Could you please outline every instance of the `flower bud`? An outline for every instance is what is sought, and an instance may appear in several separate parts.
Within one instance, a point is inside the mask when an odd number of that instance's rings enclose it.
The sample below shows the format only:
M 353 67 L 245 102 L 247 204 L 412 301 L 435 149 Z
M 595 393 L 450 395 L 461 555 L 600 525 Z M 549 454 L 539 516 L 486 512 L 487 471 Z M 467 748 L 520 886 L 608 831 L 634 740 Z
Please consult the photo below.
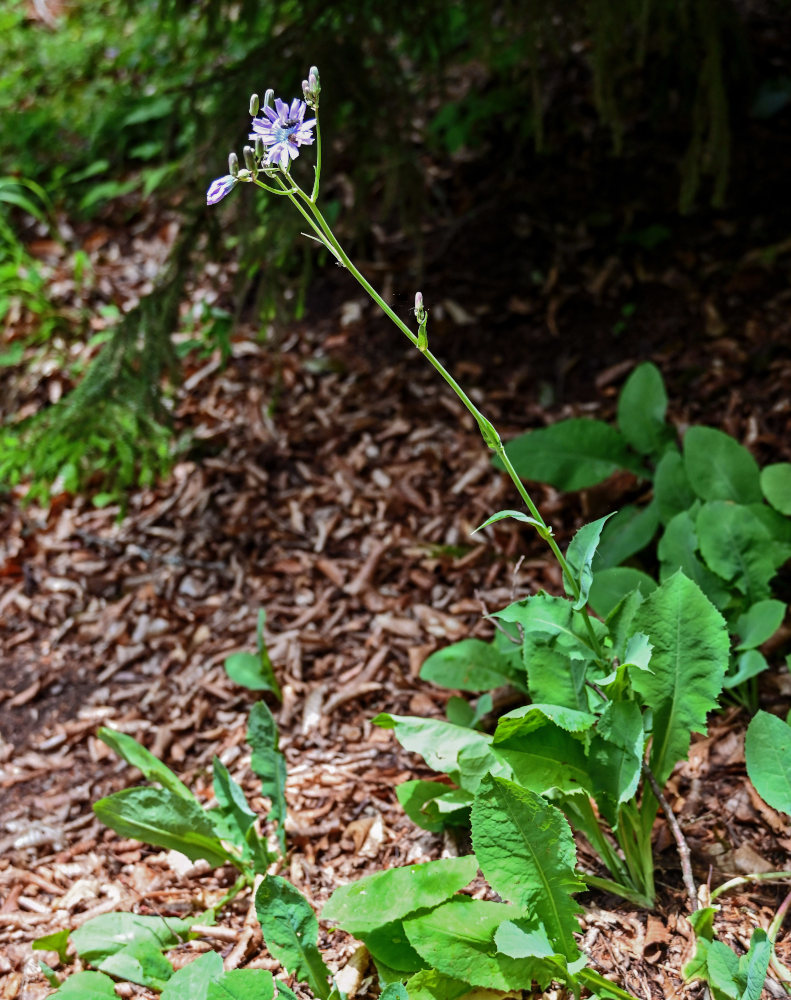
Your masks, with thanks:
M 255 175 L 257 171 L 255 155 L 254 150 L 249 146 L 244 146 L 243 153 L 246 168 L 250 171 L 251 174 Z
M 264 107 L 272 107 L 274 99 L 274 90 L 270 88 L 266 92 L 264 98 Z
M 417 292 L 415 295 L 415 303 L 414 310 L 417 321 L 419 325 L 424 323 L 427 315 L 427 311 L 424 306 L 423 296 L 421 292 Z
M 207 205 L 214 205 L 224 198 L 236 185 L 239 178 L 230 174 L 214 180 L 207 192 Z
M 265 147 L 263 139 L 260 135 L 257 135 L 255 141 L 255 154 L 257 159 L 260 160 L 264 158 L 265 152 Z
M 309 107 L 314 108 L 318 108 L 320 89 L 320 81 L 317 67 L 313 66 L 310 69 L 307 80 L 302 80 L 302 89 L 305 100 Z
M 234 152 L 229 153 L 228 161 L 229 175 L 235 177 L 238 175 L 239 167 L 238 155 Z
M 259 98 L 258 94 L 254 93 L 250 96 L 249 113 L 251 117 L 255 117 L 258 113 L 259 109 Z

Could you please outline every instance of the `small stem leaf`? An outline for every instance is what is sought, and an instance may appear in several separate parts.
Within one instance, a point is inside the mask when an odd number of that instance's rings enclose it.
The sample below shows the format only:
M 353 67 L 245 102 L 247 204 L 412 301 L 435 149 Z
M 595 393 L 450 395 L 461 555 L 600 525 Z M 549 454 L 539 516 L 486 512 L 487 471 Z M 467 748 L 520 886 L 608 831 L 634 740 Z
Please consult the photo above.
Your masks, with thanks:
M 143 746 L 127 734 L 101 726 L 96 735 L 109 747 L 130 764 L 140 770 L 147 780 L 158 783 L 169 791 L 197 804 L 198 800 L 186 785 L 161 761 Z
M 322 910 L 322 920 L 337 921 L 344 930 L 356 936 L 373 930 L 377 927 L 403 919 L 417 910 L 436 906 L 450 898 L 475 878 L 479 864 L 473 856 L 440 860 L 382 871 L 337 888 Z
M 223 975 L 223 964 L 221 956 L 217 952 L 209 951 L 175 972 L 166 985 L 162 992 L 160 1000 L 207 1000 L 209 984 Z
M 759 711 L 751 721 L 748 727 L 745 740 L 745 758 L 748 775 L 759 795 L 773 808 L 791 814 L 791 727 L 781 719 L 764 711 Z
M 136 787 L 123 790 L 100 800 L 92 807 L 99 820 L 120 835 L 157 846 L 180 851 L 193 861 L 203 858 L 214 868 L 230 862 L 238 864 L 238 858 L 230 853 L 216 836 L 211 818 L 197 803 L 183 798 L 167 790 L 147 787 Z
M 567 595 L 575 598 L 573 608 L 578 611 L 585 607 L 593 579 L 592 564 L 604 525 L 613 514 L 608 515 L 583 526 L 577 531 L 568 548 L 566 558 L 573 580 L 564 579 L 564 585 Z
M 260 884 L 255 896 L 256 912 L 268 950 L 283 966 L 288 972 L 309 985 L 314 995 L 322 1000 L 328 1000 L 331 990 L 329 985 L 330 973 L 322 958 L 317 946 L 318 934 L 318 922 L 315 914 L 304 896 L 290 883 L 278 876 L 266 876 Z
M 540 529 L 544 527 L 536 519 L 529 516 L 520 511 L 507 509 L 498 512 L 492 515 L 479 526 L 473 530 L 473 534 L 503 519 L 510 518 L 533 526 Z
M 492 886 L 503 898 L 512 900 L 543 924 L 556 951 L 572 962 L 580 955 L 573 935 L 580 930 L 576 917 L 581 911 L 572 894 L 586 889 L 576 874 L 576 851 L 571 830 L 563 814 L 539 795 L 506 780 L 488 775 L 482 781 L 472 809 L 472 836 L 475 853 L 484 875 Z
M 633 629 L 646 634 L 653 645 L 649 671 L 633 671 L 630 676 L 633 688 L 653 712 L 653 736 L 650 765 L 660 787 L 664 784 L 677 762 L 686 757 L 692 732 L 705 732 L 706 714 L 714 708 L 721 691 L 729 654 L 729 640 L 725 621 L 696 584 L 679 572 L 671 577 L 640 606 L 634 618 Z

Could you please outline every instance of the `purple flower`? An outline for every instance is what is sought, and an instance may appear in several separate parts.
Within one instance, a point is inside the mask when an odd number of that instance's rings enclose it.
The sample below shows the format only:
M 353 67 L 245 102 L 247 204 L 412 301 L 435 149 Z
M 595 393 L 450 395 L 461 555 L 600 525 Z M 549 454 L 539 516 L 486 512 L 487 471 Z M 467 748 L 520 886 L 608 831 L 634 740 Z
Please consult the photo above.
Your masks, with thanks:
M 252 122 L 252 131 L 248 137 L 253 140 L 260 137 L 267 148 L 265 165 L 278 164 L 282 170 L 286 170 L 291 160 L 299 156 L 299 146 L 312 144 L 314 140 L 312 130 L 316 123 L 316 118 L 305 121 L 306 103 L 295 98 L 289 105 L 277 97 L 274 108 L 265 105 L 262 110 L 266 118 L 254 118 Z
M 235 187 L 238 182 L 238 178 L 230 174 L 228 174 L 213 181 L 207 193 L 207 205 L 212 205 L 216 204 L 224 198 Z

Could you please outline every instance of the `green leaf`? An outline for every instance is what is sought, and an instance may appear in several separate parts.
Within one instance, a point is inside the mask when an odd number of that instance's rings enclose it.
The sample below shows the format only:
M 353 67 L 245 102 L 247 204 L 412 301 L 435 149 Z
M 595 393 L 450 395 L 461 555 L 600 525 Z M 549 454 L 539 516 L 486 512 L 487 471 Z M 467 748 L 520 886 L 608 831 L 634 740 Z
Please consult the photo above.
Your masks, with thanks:
M 580 930 L 577 914 L 582 912 L 572 895 L 586 888 L 576 875 L 576 852 L 572 832 L 563 814 L 539 795 L 504 779 L 488 776 L 482 781 L 472 809 L 472 835 L 474 851 L 486 879 L 503 898 L 510 900 L 542 922 L 556 951 L 572 962 L 580 955 L 573 935 Z
M 751 721 L 748 727 L 745 740 L 745 757 L 748 775 L 760 796 L 773 808 L 791 814 L 791 727 L 781 719 L 764 711 L 759 711 Z
M 566 552 L 566 561 L 571 572 L 571 581 L 564 576 L 564 586 L 567 594 L 574 598 L 573 609 L 578 611 L 585 607 L 593 578 L 592 564 L 598 545 L 601 533 L 606 521 L 614 515 L 610 514 L 583 526 L 575 534 Z
M 532 981 L 541 970 L 542 963 L 535 959 L 513 959 L 499 953 L 494 943 L 494 935 L 502 922 L 521 916 L 517 908 L 506 904 L 479 900 L 464 896 L 459 896 L 424 914 L 411 917 L 403 922 L 411 944 L 431 967 L 452 978 L 481 988 L 503 990 L 530 989 Z
M 754 928 L 748 952 L 740 957 L 739 962 L 740 977 L 744 983 L 744 989 L 739 1000 L 760 1000 L 765 983 L 769 965 L 773 952 L 773 943 L 763 928 Z
M 645 597 L 657 589 L 657 582 L 646 573 L 633 567 L 612 566 L 595 572 L 589 595 L 589 602 L 596 614 L 606 618 L 617 606 L 622 599 L 634 590 L 638 590 Z
M 625 383 L 619 396 L 617 414 L 618 425 L 629 444 L 637 451 L 644 454 L 654 454 L 660 452 L 673 432 L 665 423 L 668 400 L 662 376 L 658 368 L 650 362 L 644 362 L 636 367 Z
M 372 927 L 369 931 L 356 934 L 366 947 L 377 965 L 383 965 L 396 972 L 402 977 L 425 968 L 425 963 L 410 943 L 401 919 L 381 926 Z
M 736 649 L 742 650 L 754 649 L 771 637 L 781 625 L 786 613 L 786 605 L 782 601 L 771 599 L 757 602 L 738 618 L 735 628 L 736 633 L 741 640 Z
M 716 707 L 728 661 L 729 641 L 725 621 L 696 584 L 678 572 L 646 599 L 637 612 L 634 621 L 634 629 L 648 635 L 653 648 L 650 664 L 652 672 L 636 671 L 631 674 L 632 687 L 653 711 L 654 719 L 650 765 L 660 786 L 664 784 L 677 762 L 687 755 L 691 732 L 705 732 L 706 714 Z
M 770 545 L 770 534 L 758 518 L 743 506 L 723 501 L 714 501 L 703 505 L 698 514 L 696 523 L 701 553 L 708 567 L 746 596 L 750 604 L 768 598 L 771 592 L 769 584 L 779 564 L 775 560 L 779 546 Z
M 406 988 L 409 1000 L 459 1000 L 471 991 L 470 984 L 446 975 L 435 969 L 426 969 L 413 976 L 408 980 Z M 477 997 L 477 1000 L 486 1000 L 486 998 Z
M 219 954 L 212 950 L 201 955 L 196 959 L 175 972 L 162 991 L 161 1000 L 207 1000 L 209 984 L 223 975 L 223 962 Z
M 118 979 L 122 979 L 161 991 L 173 973 L 173 967 L 163 954 L 158 945 L 149 940 L 138 940 L 132 942 L 104 959 L 98 966 L 99 970 Z
M 667 524 L 678 514 L 689 509 L 694 503 L 696 498 L 686 474 L 684 460 L 677 450 L 669 450 L 661 459 L 657 465 L 654 477 L 654 500 L 662 523 Z
M 265 843 L 255 830 L 256 814 L 250 807 L 241 788 L 216 755 L 213 760 L 213 786 L 218 808 L 209 812 L 216 832 L 221 839 L 229 840 L 240 849 L 245 859 L 252 859 L 257 872 L 263 874 L 273 859 L 270 856 Z
M 707 597 L 719 608 L 726 606 L 730 599 L 730 592 L 721 578 L 705 565 L 697 556 L 698 538 L 694 520 L 691 511 L 683 511 L 669 522 L 663 535 L 659 540 L 657 552 L 662 564 L 661 579 L 665 580 L 680 570 L 698 585 Z
M 478 639 L 467 639 L 436 651 L 425 660 L 420 671 L 420 678 L 445 688 L 477 692 L 491 690 L 509 683 L 506 657 L 491 644 Z
M 633 555 L 646 547 L 652 540 L 659 526 L 659 513 L 657 504 L 653 502 L 643 507 L 629 505 L 616 512 L 603 528 L 593 565 L 597 574 L 604 568 L 618 566 Z
M 512 710 L 499 718 L 493 739 L 495 745 L 518 736 L 527 735 L 551 723 L 570 733 L 582 733 L 590 729 L 596 722 L 596 716 L 562 706 L 554 705 L 532 704 Z
M 601 482 L 620 469 L 628 469 L 643 477 L 647 475 L 640 462 L 628 449 L 625 438 L 616 429 L 601 421 L 588 419 L 572 419 L 559 422 L 549 427 L 529 432 L 514 439 L 505 446 L 506 453 L 521 479 L 548 483 L 564 491 L 584 489 Z M 494 465 L 502 467 L 495 458 Z
M 380 995 L 380 1000 L 409 1000 L 409 996 L 406 988 L 403 983 L 395 982 L 387 985 Z
M 522 786 L 541 795 L 553 787 L 564 792 L 573 792 L 583 788 L 592 793 L 588 762 L 582 743 L 572 735 L 552 724 L 537 731 L 497 745 L 492 750 L 493 756 L 509 768 L 511 773 L 500 777 L 511 777 Z M 485 770 L 494 774 L 494 769 L 490 766 Z
M 791 463 L 777 463 L 765 467 L 760 473 L 760 483 L 763 494 L 774 509 L 787 516 L 791 516 Z
M 449 785 L 435 781 L 411 780 L 399 784 L 395 789 L 398 800 L 407 815 L 414 823 L 422 828 L 435 833 L 442 831 L 446 824 L 441 817 L 434 819 L 430 818 L 424 807 L 428 803 L 449 791 Z
M 198 801 L 190 790 L 165 764 L 129 735 L 101 726 L 96 735 L 109 747 L 130 764 L 139 769 L 147 780 L 158 783 L 172 793 L 198 805 Z
M 758 465 L 750 452 L 729 435 L 715 428 L 696 426 L 687 431 L 683 441 L 683 453 L 686 474 L 692 489 L 700 499 L 711 501 L 719 500 L 745 504 L 760 501 L 762 497 Z
M 399 743 L 408 751 L 419 754 L 433 770 L 449 774 L 457 782 L 459 774 L 458 756 L 463 747 L 474 746 L 488 749 L 491 739 L 489 735 L 441 720 L 396 716 L 386 713 L 381 713 L 372 720 L 375 725 L 394 730 Z
M 209 982 L 206 1000 L 273 1000 L 275 987 L 272 973 L 266 970 L 258 969 L 236 969 L 224 973 L 220 978 Z
M 253 691 L 269 691 L 277 693 L 280 698 L 279 687 L 273 676 L 268 676 L 262 668 L 261 657 L 256 654 L 243 651 L 231 654 L 224 660 L 224 668 L 228 676 L 234 683 Z
M 160 950 L 176 946 L 188 937 L 192 921 L 188 920 L 120 912 L 101 915 L 88 920 L 71 933 L 71 940 L 78 954 L 83 961 L 93 964 L 97 964 L 133 942 L 148 942 Z
M 79 972 L 69 977 L 51 996 L 60 1000 L 117 1000 L 117 996 L 112 979 L 100 972 Z
M 69 929 L 62 929 L 62 930 L 46 935 L 40 937 L 34 940 L 32 944 L 32 950 L 51 951 L 57 952 L 60 963 L 67 963 L 67 955 L 68 941 L 70 933 Z
M 382 871 L 337 888 L 322 910 L 322 920 L 337 921 L 344 930 L 354 935 L 363 934 L 375 928 L 404 918 L 419 909 L 433 907 L 447 900 L 471 881 L 477 873 L 478 863 L 473 856 L 440 860 Z
M 278 750 L 279 738 L 276 724 L 272 714 L 263 701 L 256 703 L 251 710 L 248 720 L 247 741 L 252 748 L 251 769 L 262 781 L 262 795 L 270 799 L 271 805 L 270 817 L 277 825 L 277 837 L 282 853 L 286 851 L 285 834 L 285 823 L 287 808 L 285 796 L 286 764 L 284 756 Z
M 505 921 L 499 927 L 495 936 L 495 942 L 499 950 L 504 954 L 512 958 L 540 957 L 545 958 L 551 958 L 555 956 L 555 949 L 550 941 L 545 928 L 538 920 L 531 920 L 523 918 L 515 921 Z
M 213 867 L 217 867 L 235 859 L 216 836 L 210 817 L 197 803 L 183 798 L 164 788 L 136 787 L 122 790 L 96 802 L 93 807 L 98 819 L 121 836 L 135 839 L 156 846 L 180 851 L 193 861 L 203 858 Z
M 473 534 L 494 523 L 507 518 L 512 519 L 538 527 L 543 529 L 543 525 L 535 519 L 525 514 L 521 511 L 508 509 L 500 511 L 491 516 L 471 532 Z
M 330 973 L 322 958 L 317 946 L 318 934 L 318 922 L 314 912 L 305 898 L 297 889 L 283 878 L 276 876 L 266 876 L 260 884 L 255 896 L 256 912 L 268 950 L 290 974 L 307 983 L 316 997 L 327 1000 L 331 991 L 329 984 Z
M 730 667 L 724 681 L 724 687 L 729 690 L 735 688 L 768 669 L 769 664 L 763 654 L 754 649 L 741 652 Z

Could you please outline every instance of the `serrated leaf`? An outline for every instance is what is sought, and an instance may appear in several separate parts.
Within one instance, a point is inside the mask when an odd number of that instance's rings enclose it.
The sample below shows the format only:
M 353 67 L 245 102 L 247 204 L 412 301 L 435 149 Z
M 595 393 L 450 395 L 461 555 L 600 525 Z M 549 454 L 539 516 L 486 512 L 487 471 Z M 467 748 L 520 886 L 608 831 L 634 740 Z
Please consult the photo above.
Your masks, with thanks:
M 748 774 L 759 795 L 773 808 L 791 814 L 791 727 L 781 719 L 764 711 L 759 711 L 750 722 L 745 739 L 745 758 Z
M 135 941 L 147 941 L 161 950 L 179 945 L 188 935 L 193 921 L 181 919 L 118 912 L 99 915 L 90 919 L 71 932 L 71 940 L 78 954 L 83 961 L 96 964 Z
M 79 972 L 69 977 L 51 996 L 60 1000 L 117 1000 L 114 983 L 110 977 L 99 972 Z
M 683 454 L 686 474 L 691 487 L 699 498 L 710 501 L 721 500 L 744 504 L 760 501 L 762 497 L 758 465 L 750 452 L 729 435 L 715 428 L 696 426 L 686 432 L 683 442 Z
M 609 514 L 591 523 L 582 526 L 575 534 L 566 552 L 566 561 L 571 572 L 572 581 L 568 580 L 564 573 L 564 586 L 567 594 L 574 598 L 573 609 L 578 611 L 585 607 L 593 578 L 592 563 L 596 552 L 603 527 L 612 514 Z
M 337 921 L 343 929 L 355 936 L 379 926 L 401 920 L 418 909 L 435 906 L 447 900 L 471 881 L 477 873 L 478 864 L 473 856 L 440 860 L 382 871 L 337 888 L 322 910 L 322 920 Z
M 122 790 L 96 802 L 93 807 L 98 819 L 121 836 L 181 852 L 193 861 L 204 859 L 214 868 L 232 861 L 233 857 L 216 836 L 210 817 L 198 804 L 175 794 L 164 788 L 136 787 Z
M 641 605 L 634 618 L 634 628 L 648 636 L 652 645 L 651 672 L 637 671 L 630 674 L 633 688 L 653 711 L 653 736 L 650 765 L 658 783 L 662 786 L 678 761 L 686 757 L 692 732 L 705 732 L 706 714 L 715 708 L 722 686 L 729 653 L 729 639 L 724 620 L 697 585 L 680 572 L 667 581 Z
M 274 996 L 274 980 L 271 972 L 260 969 L 236 969 L 225 972 L 221 977 L 209 982 L 206 1000 L 271 1000 Z
M 187 800 L 198 804 L 198 800 L 186 785 L 161 761 L 143 746 L 127 734 L 101 726 L 96 735 L 108 746 L 130 764 L 139 769 L 147 780 L 158 783 L 169 791 Z
M 581 418 L 562 421 L 548 427 L 529 432 L 514 439 L 505 446 L 506 454 L 520 477 L 527 480 L 548 483 L 564 491 L 578 490 L 598 484 L 620 469 L 629 469 L 639 475 L 647 475 L 640 462 L 629 450 L 625 438 L 613 427 L 601 421 Z M 500 468 L 496 459 L 493 463 Z
M 449 689 L 477 692 L 490 690 L 509 683 L 509 665 L 504 654 L 491 644 L 478 639 L 466 639 L 436 651 L 425 660 L 420 671 L 421 679 Z
M 481 988 L 505 990 L 529 989 L 533 980 L 541 970 L 542 961 L 534 959 L 513 959 L 499 953 L 494 943 L 494 936 L 501 922 L 520 916 L 519 909 L 507 904 L 483 901 L 460 895 L 424 914 L 411 917 L 404 921 L 406 932 L 412 945 L 430 966 L 447 976 Z
M 582 733 L 590 729 L 596 722 L 596 715 L 556 705 L 530 704 L 513 710 L 500 717 L 493 738 L 495 745 L 515 737 L 529 734 L 551 723 L 570 733 Z
M 580 955 L 573 936 L 579 929 L 577 915 L 581 910 L 572 895 L 586 888 L 576 875 L 576 852 L 572 832 L 563 814 L 539 795 L 514 783 L 489 775 L 482 781 L 472 809 L 472 837 L 475 854 L 487 881 L 504 899 L 512 901 L 543 924 L 556 951 L 572 962 Z
M 162 991 L 161 1000 L 207 1000 L 209 983 L 223 975 L 223 962 L 219 954 L 212 950 L 201 955 L 196 959 L 175 972 Z
M 285 796 L 286 768 L 285 758 L 279 750 L 279 736 L 274 717 L 264 702 L 257 702 L 253 707 L 248 718 L 247 741 L 252 748 L 251 768 L 262 782 L 261 794 L 271 801 L 270 819 L 277 824 L 276 834 L 282 853 L 286 851 L 285 830 L 285 823 L 287 808 Z
M 637 451 L 644 454 L 657 454 L 672 436 L 672 431 L 665 422 L 668 401 L 662 376 L 658 368 L 650 362 L 644 362 L 636 367 L 625 382 L 618 399 L 617 416 L 619 428 L 630 445 Z
M 290 883 L 278 876 L 266 876 L 260 884 L 255 896 L 256 912 L 268 950 L 290 974 L 307 983 L 316 997 L 327 1000 L 331 991 L 329 984 L 330 973 L 322 958 L 317 946 L 318 934 L 318 922 L 315 914 L 304 896 Z
M 529 524 L 539 528 L 543 528 L 540 522 L 521 511 L 508 509 L 500 511 L 492 515 L 471 532 L 473 534 L 503 519 L 514 519 L 520 522 Z

